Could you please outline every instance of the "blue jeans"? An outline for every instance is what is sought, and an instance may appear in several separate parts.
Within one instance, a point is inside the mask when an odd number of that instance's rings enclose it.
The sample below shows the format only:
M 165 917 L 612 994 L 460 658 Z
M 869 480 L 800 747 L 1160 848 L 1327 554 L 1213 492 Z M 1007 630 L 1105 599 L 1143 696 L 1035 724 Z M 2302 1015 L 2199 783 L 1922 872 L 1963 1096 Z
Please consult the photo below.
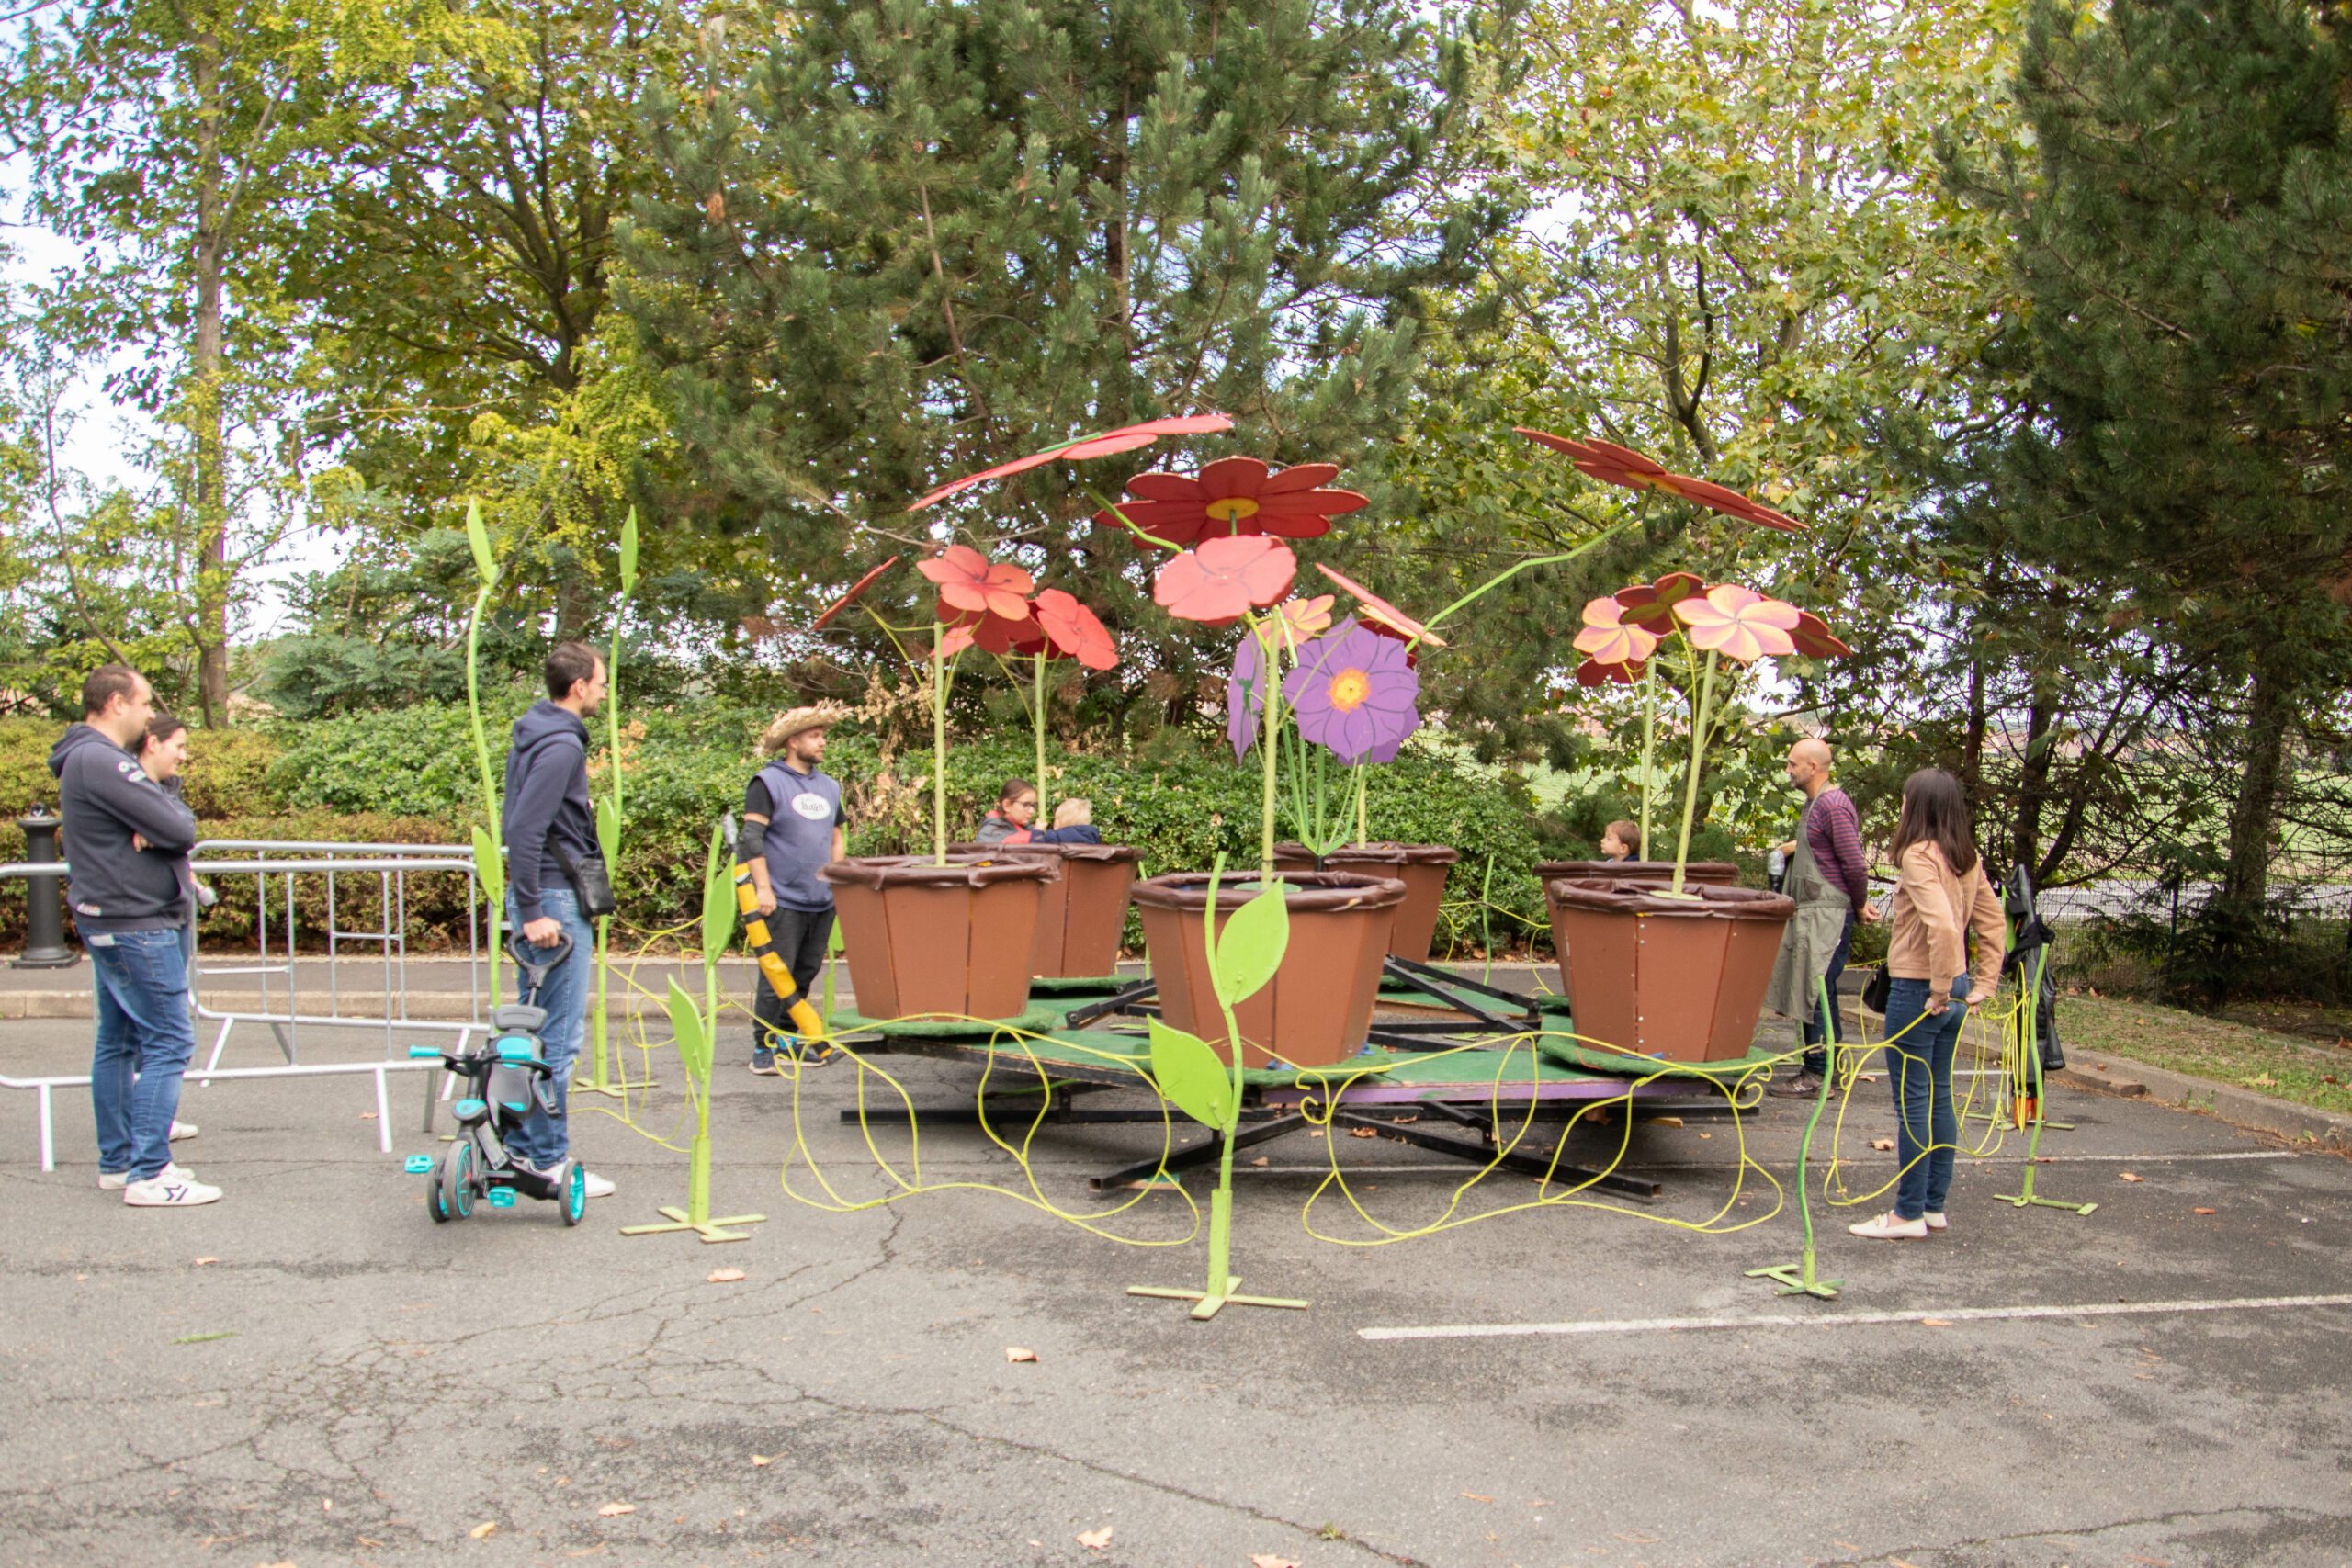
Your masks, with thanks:
M 547 1010 L 547 1021 L 539 1035 L 542 1057 L 553 1074 L 549 1085 L 557 1110 L 551 1117 L 535 1096 L 517 1128 L 505 1138 L 508 1155 L 545 1170 L 565 1159 L 569 1149 L 566 1109 L 571 1070 L 582 1045 L 594 957 L 594 935 L 591 923 L 581 915 L 576 893 L 568 886 L 542 886 L 540 900 L 542 914 L 558 920 L 571 942 L 571 952 L 548 974 L 544 984 L 531 1000 Z M 514 897 L 508 894 L 506 910 L 511 948 L 516 942 L 537 954 L 520 937 L 521 923 Z M 524 979 L 515 976 L 518 998 Z
M 1826 1043 L 1836 1039 L 1836 1010 L 1838 1005 L 1838 986 L 1849 959 L 1858 915 L 1849 909 L 1845 919 L 1841 932 L 1826 969 L 1824 978 L 1829 1000 L 1829 1011 L 1826 1014 L 1816 1000 L 1811 1016 L 1803 1026 L 1803 1041 L 1807 1048 L 1803 1060 L 1803 1069 L 1816 1073 L 1826 1072 Z
M 1940 1015 L 1927 1014 L 1929 981 L 1892 977 L 1885 1021 L 1888 1039 L 1886 1067 L 1897 1113 L 1897 1156 L 1902 1168 L 1894 1213 L 1906 1221 L 1944 1209 L 1952 1178 L 1958 1134 L 1951 1079 L 1957 1040 L 1967 1012 L 1958 1002 L 1968 995 L 1970 981 L 1964 976 L 1951 984 L 1952 1004 Z
M 184 933 L 178 929 L 85 934 L 84 943 L 92 962 L 96 1023 L 92 1071 L 92 1097 L 101 1170 L 125 1172 L 136 1181 L 159 1176 L 170 1160 L 169 1132 L 180 1098 L 183 1077 L 195 1047 Z

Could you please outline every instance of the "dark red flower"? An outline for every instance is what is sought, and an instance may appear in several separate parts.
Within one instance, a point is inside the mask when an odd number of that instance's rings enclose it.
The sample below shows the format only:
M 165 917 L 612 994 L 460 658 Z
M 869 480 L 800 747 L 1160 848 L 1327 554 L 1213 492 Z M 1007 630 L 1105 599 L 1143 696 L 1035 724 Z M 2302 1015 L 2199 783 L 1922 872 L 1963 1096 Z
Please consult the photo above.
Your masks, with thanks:
M 1296 569 L 1296 558 L 1289 548 L 1267 536 L 1210 538 L 1177 555 L 1158 570 L 1154 586 L 1154 600 L 1177 617 L 1214 626 L 1229 625 L 1250 609 L 1274 604 L 1288 591 Z
M 1119 657 L 1110 634 L 1093 612 L 1062 589 L 1045 589 L 1036 595 L 1033 609 L 1035 622 L 1053 649 L 1075 658 L 1089 669 L 1106 671 L 1116 666 Z
M 1129 503 L 1094 515 L 1098 526 L 1119 527 L 1121 515 L 1152 539 L 1182 547 L 1203 537 L 1267 534 L 1290 538 L 1315 537 L 1329 531 L 1330 518 L 1366 506 L 1367 497 L 1351 491 L 1321 488 L 1339 472 L 1334 464 L 1300 464 L 1275 472 L 1266 461 L 1252 457 L 1229 457 L 1209 464 L 1194 477 L 1151 471 L 1128 480 Z
M 1798 654 L 1813 658 L 1844 657 L 1851 652 L 1849 646 L 1831 633 L 1824 620 L 1813 612 L 1799 611 L 1798 626 L 1790 631 L 1790 637 Z
M 1409 643 L 1426 643 L 1434 647 L 1447 647 L 1445 640 L 1383 598 L 1326 565 L 1317 562 L 1317 570 L 1359 602 L 1361 620 L 1371 631 Z
M 1690 501 L 1724 514 L 1781 531 L 1804 532 L 1804 525 L 1785 514 L 1764 506 L 1739 492 L 1702 479 L 1670 472 L 1656 460 L 1627 447 L 1598 438 L 1581 441 L 1524 427 L 1514 427 L 1520 434 L 1569 456 L 1579 471 L 1598 480 L 1631 490 L 1656 489 Z
M 1685 570 L 1665 574 L 1649 584 L 1633 584 L 1615 594 L 1623 621 L 1662 637 L 1677 626 L 1672 613 L 1675 603 L 1705 592 L 1704 579 Z
M 811 633 L 821 630 L 899 563 L 900 558 L 894 554 L 869 570 L 816 617 L 808 628 Z
M 1630 685 L 1635 683 L 1646 671 L 1646 663 L 1603 663 L 1589 657 L 1574 670 L 1574 677 L 1577 683 L 1588 688 L 1595 688 L 1609 683 Z
M 1153 420 L 1083 437 L 950 481 L 910 503 L 909 512 L 918 511 L 974 486 L 1035 468 L 1057 459 L 1079 461 L 1139 448 L 1162 436 L 1204 434 L 1230 429 L 1231 419 L 1218 413 Z
M 939 585 L 942 603 L 960 611 L 984 612 L 1016 620 L 1027 616 L 1026 599 L 1034 584 L 1029 575 L 1017 567 L 1003 563 L 991 564 L 976 550 L 963 545 L 950 545 L 939 555 L 917 564 L 923 576 Z

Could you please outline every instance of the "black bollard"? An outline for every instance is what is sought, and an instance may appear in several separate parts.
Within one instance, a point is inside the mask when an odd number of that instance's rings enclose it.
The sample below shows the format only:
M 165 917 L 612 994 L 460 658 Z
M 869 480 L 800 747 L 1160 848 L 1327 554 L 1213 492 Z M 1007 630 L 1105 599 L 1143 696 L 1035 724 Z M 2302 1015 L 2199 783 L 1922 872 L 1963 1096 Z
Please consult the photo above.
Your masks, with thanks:
M 63 875 L 40 874 L 27 877 L 28 931 L 26 947 L 11 966 L 21 968 L 62 968 L 77 964 L 79 953 L 65 944 L 63 938 Z M 26 837 L 26 861 L 34 863 L 60 863 L 59 840 L 62 819 L 37 805 L 31 813 L 17 821 Z

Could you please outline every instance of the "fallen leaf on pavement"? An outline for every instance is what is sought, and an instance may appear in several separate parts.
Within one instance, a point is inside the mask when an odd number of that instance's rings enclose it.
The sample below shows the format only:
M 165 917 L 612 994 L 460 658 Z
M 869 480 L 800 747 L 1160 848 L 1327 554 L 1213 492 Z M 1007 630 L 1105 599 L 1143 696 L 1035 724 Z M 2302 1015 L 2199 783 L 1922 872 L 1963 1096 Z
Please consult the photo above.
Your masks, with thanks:
M 1464 1491 L 1460 1495 L 1463 1498 L 1482 1503 L 1490 1503 L 1495 1500 L 1492 1496 Z
M 1106 1549 L 1114 1533 L 1113 1527 L 1106 1526 L 1097 1530 L 1079 1532 L 1075 1538 L 1079 1543 L 1091 1550 L 1098 1551 Z
M 2211 1215 L 2217 1213 L 2216 1209 L 2210 1207 L 2198 1207 L 2193 1209 L 2193 1213 L 2199 1215 Z
M 220 1261 L 217 1257 L 205 1256 L 194 1258 L 194 1266 L 200 1267 L 215 1264 Z
M 1007 1363 L 1034 1363 L 1038 1361 L 1038 1357 L 1035 1349 L 1015 1346 L 1008 1346 L 1004 1352 Z
M 1920 1320 L 1922 1326 L 1930 1327 L 1946 1327 L 1952 1326 L 1951 1320 L 1929 1317 Z
M 485 1521 L 472 1528 L 469 1533 L 470 1538 L 476 1540 L 486 1540 L 496 1532 L 498 1527 L 495 1521 Z
M 1249 1559 L 1253 1568 L 1301 1568 L 1298 1561 L 1272 1553 L 1252 1553 Z
M 1252 1167 L 1262 1168 L 1270 1166 L 1270 1156 L 1261 1156 L 1253 1157 L 1250 1162 Z
M 1639 1532 L 1616 1532 L 1616 1539 L 1631 1543 L 1641 1544 L 1656 1543 L 1660 1538 Z
M 707 1277 L 707 1282 L 717 1283 L 741 1282 L 747 1276 L 743 1269 L 737 1268 L 722 1268 L 712 1270 Z
M 752 1464 L 755 1467 L 767 1467 L 773 1463 L 773 1456 L 753 1454 L 751 1459 Z
M 2127 1171 L 2120 1173 L 2120 1179 L 2125 1182 L 2135 1183 L 2143 1182 L 2144 1179 L 2136 1173 Z
M 1889 1138 L 1872 1138 L 1870 1143 L 1871 1148 L 1877 1151 L 1893 1151 L 1896 1148 L 1895 1140 Z
M 1354 1127 L 1350 1129 L 1350 1136 L 1359 1138 L 1374 1138 L 1378 1136 L 1377 1129 L 1366 1127 Z
M 632 1514 L 637 1511 L 635 1505 L 624 1502 L 612 1502 L 600 1506 L 598 1513 L 600 1517 L 610 1517 Z

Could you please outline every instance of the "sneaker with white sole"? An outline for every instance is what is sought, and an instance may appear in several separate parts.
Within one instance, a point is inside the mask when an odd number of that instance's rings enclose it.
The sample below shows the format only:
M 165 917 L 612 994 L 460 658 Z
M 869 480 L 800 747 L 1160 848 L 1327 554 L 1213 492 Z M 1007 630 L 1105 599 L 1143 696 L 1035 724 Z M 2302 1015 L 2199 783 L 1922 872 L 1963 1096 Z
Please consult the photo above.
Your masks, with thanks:
M 198 1135 L 200 1129 L 198 1124 L 179 1121 L 175 1119 L 171 1123 L 168 1134 L 168 1141 L 176 1141 L 194 1138 Z
M 1849 1226 L 1849 1234 L 1867 1239 L 1924 1239 L 1929 1231 L 1924 1219 L 1904 1219 L 1890 1212 Z
M 1928 1230 L 1932 1232 L 1945 1231 L 1949 1226 L 1948 1218 L 1943 1212 L 1929 1211 L 1925 1213 L 1923 1216 L 1924 1223 Z
M 585 1197 L 592 1199 L 612 1196 L 617 1190 L 614 1181 L 591 1171 L 584 1174 Z
M 99 1190 L 122 1190 L 130 1184 L 129 1172 L 113 1172 L 100 1171 L 98 1178 Z M 185 1181 L 193 1179 L 194 1172 L 174 1162 L 169 1162 L 162 1175 L 166 1179 Z
M 204 1184 L 187 1177 L 175 1178 L 167 1173 L 153 1179 L 129 1183 L 124 1190 L 124 1202 L 127 1206 L 146 1207 L 197 1206 L 219 1201 L 223 1195 L 220 1189 Z

